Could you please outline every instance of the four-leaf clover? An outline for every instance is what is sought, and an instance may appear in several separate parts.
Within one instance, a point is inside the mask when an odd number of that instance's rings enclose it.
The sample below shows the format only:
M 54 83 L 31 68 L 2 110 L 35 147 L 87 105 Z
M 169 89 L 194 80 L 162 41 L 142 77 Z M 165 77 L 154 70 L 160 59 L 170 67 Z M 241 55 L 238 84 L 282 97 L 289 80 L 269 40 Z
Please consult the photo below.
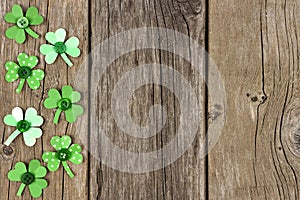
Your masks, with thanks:
M 6 22 L 15 24 L 15 25 L 7 29 L 5 33 L 6 37 L 10 39 L 15 39 L 17 43 L 21 44 L 25 42 L 26 38 L 25 31 L 30 35 L 35 38 L 39 38 L 39 35 L 32 30 L 29 26 L 32 25 L 39 25 L 43 22 L 44 18 L 40 15 L 39 16 L 38 9 L 35 7 L 29 7 L 26 12 L 26 16 L 23 15 L 23 11 L 21 6 L 19 5 L 14 5 L 12 8 L 12 12 L 7 13 L 4 17 L 4 18 Z
M 49 170 L 49 171 L 54 172 L 59 168 L 60 164 L 61 163 L 69 176 L 73 179 L 74 175 L 69 167 L 67 163 L 67 161 L 69 161 L 75 164 L 81 164 L 83 161 L 83 157 L 81 153 L 82 147 L 78 144 L 73 144 L 71 145 L 72 142 L 70 137 L 68 136 L 62 136 L 61 138 L 58 136 L 53 136 L 50 142 L 53 147 L 57 152 L 47 152 L 43 153 L 42 158 L 44 162 L 48 163 L 47 166 Z
M 17 193 L 17 196 L 21 196 L 26 186 L 30 187 L 29 188 L 30 193 L 32 197 L 37 198 L 41 196 L 42 194 L 42 190 L 46 188 L 48 186 L 48 182 L 44 179 L 47 173 L 47 169 L 44 167 L 40 165 L 40 161 L 38 160 L 31 160 L 29 164 L 29 166 L 28 171 L 26 165 L 22 162 L 17 162 L 13 170 L 10 170 L 7 176 L 10 181 L 18 182 L 22 182 Z
M 51 64 L 54 63 L 58 55 L 62 55 L 61 56 L 66 63 L 72 68 L 73 64 L 69 59 L 66 54 L 70 55 L 72 57 L 78 57 L 80 54 L 80 50 L 78 47 L 79 43 L 79 39 L 76 37 L 70 37 L 65 43 L 66 33 L 65 29 L 59 28 L 55 33 L 53 32 L 48 32 L 46 35 L 46 40 L 51 44 L 45 44 L 41 45 L 40 50 L 41 53 L 46 56 L 45 60 L 47 64 Z
M 37 65 L 39 59 L 35 56 L 28 56 L 28 55 L 24 53 L 20 53 L 17 58 L 18 62 L 18 64 L 14 63 L 16 62 L 9 61 L 5 63 L 5 67 L 7 71 L 5 78 L 7 82 L 13 82 L 19 79 L 20 79 L 19 85 L 18 86 L 16 90 L 17 93 L 20 93 L 24 85 L 25 81 L 26 80 L 30 88 L 34 90 L 38 89 L 40 86 L 40 81 L 44 79 L 45 75 L 43 70 L 39 69 L 35 70 L 32 69 Z
M 23 111 L 20 107 L 16 107 L 12 110 L 12 114 L 6 115 L 4 118 L 4 123 L 7 125 L 11 126 L 16 127 L 16 129 L 9 137 L 4 144 L 8 146 L 11 144 L 11 143 L 18 135 L 22 133 L 23 135 L 24 141 L 27 146 L 32 146 L 36 143 L 36 139 L 41 137 L 43 133 L 42 134 L 42 130 L 38 127 L 43 124 L 43 118 L 37 114 L 37 112 L 35 108 L 28 108 L 25 113 L 25 118 L 23 115 Z
M 58 108 L 55 114 L 54 121 L 55 124 L 57 124 L 60 116 L 61 112 L 65 113 L 66 120 L 70 123 L 72 123 L 76 121 L 77 117 L 83 114 L 84 110 L 80 105 L 73 104 L 80 101 L 81 97 L 80 93 L 76 91 L 73 91 L 73 87 L 67 85 L 62 87 L 62 96 L 59 91 L 55 89 L 50 89 L 48 93 L 48 97 L 44 102 L 44 104 L 45 108 L 50 109 Z

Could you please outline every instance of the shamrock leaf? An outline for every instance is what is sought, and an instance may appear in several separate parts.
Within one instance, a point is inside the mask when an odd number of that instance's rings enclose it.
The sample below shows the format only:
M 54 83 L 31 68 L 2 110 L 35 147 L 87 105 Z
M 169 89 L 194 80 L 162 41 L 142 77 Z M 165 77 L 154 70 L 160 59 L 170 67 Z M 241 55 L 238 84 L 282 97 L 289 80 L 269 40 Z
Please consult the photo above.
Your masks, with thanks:
M 15 63 L 10 61 L 11 62 L 7 62 L 5 63 L 5 67 L 7 71 L 5 78 L 7 82 L 12 82 L 16 81 L 19 77 L 19 76 L 17 72 L 20 67 Z
M 32 69 L 37 65 L 38 61 L 38 60 L 36 56 L 28 56 L 28 55 L 24 53 L 20 53 L 17 58 L 19 64 L 14 63 L 16 62 L 9 61 L 5 63 L 5 67 L 7 71 L 5 78 L 7 82 L 12 82 L 18 80 L 16 79 L 20 79 L 19 85 L 18 86 L 16 90 L 17 93 L 20 93 L 26 81 L 31 89 L 35 90 L 39 88 L 40 86 L 40 81 L 44 79 L 45 75 L 43 71 L 39 69 L 35 70 Z
M 22 182 L 17 193 L 17 196 L 21 196 L 26 186 L 30 187 L 29 188 L 30 193 L 32 197 L 37 198 L 41 196 L 42 194 L 42 190 L 46 188 L 48 185 L 47 181 L 43 178 L 46 176 L 47 172 L 46 168 L 40 165 L 40 161 L 38 160 L 31 160 L 29 164 L 29 166 L 28 171 L 25 164 L 21 162 L 16 163 L 16 164 L 13 170 L 9 171 L 8 175 L 7 175 L 9 180 L 12 181 L 18 182 Z
M 67 54 L 72 57 L 77 57 L 79 56 L 81 52 L 79 48 L 78 49 L 79 43 L 79 39 L 76 37 L 70 37 L 65 43 L 66 33 L 65 29 L 59 28 L 55 33 L 53 32 L 49 32 L 45 35 L 46 40 L 52 45 L 46 44 L 41 45 L 40 50 L 41 53 L 46 56 L 45 60 L 47 64 L 53 64 L 55 61 L 58 55 L 62 55 L 61 56 L 66 63 L 71 67 L 73 66 L 73 63 L 71 62 L 66 54 Z
M 82 148 L 81 147 L 79 144 L 73 144 L 69 149 L 69 150 L 72 154 L 71 159 L 70 157 L 70 162 L 74 163 L 75 164 L 80 164 L 82 163 L 83 157 L 81 153 Z
M 71 123 L 75 122 L 78 116 L 82 115 L 84 113 L 84 109 L 81 106 L 74 104 L 71 109 L 65 111 L 66 120 Z
M 17 162 L 19 163 L 16 163 L 15 168 L 8 173 L 8 177 L 10 181 L 14 181 L 18 182 L 21 181 L 21 176 L 28 171 L 27 170 L 27 169 L 25 164 L 21 162 Z
M 32 196 L 32 197 L 37 198 L 41 196 L 42 194 L 42 190 L 46 188 L 47 188 L 48 184 L 46 180 L 44 179 L 37 179 L 36 181 L 29 185 L 29 189 Z
M 62 95 L 58 90 L 54 89 L 50 89 L 48 93 L 48 97 L 44 102 L 44 104 L 45 108 L 49 109 L 58 108 L 55 114 L 54 121 L 56 125 L 60 116 L 61 112 L 65 112 L 65 116 L 67 121 L 70 123 L 72 123 L 76 121 L 78 117 L 84 113 L 84 110 L 80 105 L 74 104 L 80 101 L 81 97 L 80 93 L 76 91 L 74 91 L 72 87 L 67 85 L 68 86 L 63 86 L 62 91 Z
M 60 164 L 60 160 L 58 159 L 56 159 L 56 153 L 54 152 L 45 152 L 44 154 L 43 152 L 42 158 L 44 162 L 48 163 L 47 166 L 48 170 L 52 172 L 58 171 L 56 170 L 59 168 Z
M 38 58 L 35 56 L 28 56 L 28 55 L 24 53 L 20 53 L 17 57 L 17 60 L 20 66 L 22 67 L 26 66 L 24 67 L 28 67 L 32 69 L 33 68 L 37 65 L 38 62 Z
M 4 18 L 6 22 L 15 24 L 15 25 L 7 29 L 5 33 L 6 37 L 10 39 L 15 39 L 17 43 L 21 43 L 20 44 L 25 42 L 26 38 L 25 32 L 32 36 L 32 37 L 37 38 L 40 36 L 29 27 L 32 25 L 38 25 L 42 23 L 44 19 L 43 17 L 39 15 L 38 10 L 36 7 L 29 7 L 26 12 L 26 16 L 23 15 L 23 11 L 21 6 L 19 5 L 14 5 L 12 8 L 12 12 L 7 13 L 4 17 Z
M 37 111 L 33 108 L 28 108 L 25 113 L 25 118 L 23 112 L 23 111 L 20 107 L 16 107 L 12 110 L 12 114 L 6 115 L 4 118 L 4 123 L 7 125 L 11 126 L 16 127 L 16 129 L 9 137 L 4 144 L 8 146 L 9 146 L 14 139 L 20 134 L 22 133 L 23 135 L 24 141 L 27 146 L 32 146 L 36 143 L 36 139 L 40 138 L 43 134 L 41 129 L 39 128 L 43 123 L 43 118 L 37 114 Z
M 49 171 L 54 172 L 59 168 L 61 162 L 69 177 L 73 178 L 75 176 L 74 175 L 67 163 L 68 160 L 73 163 L 76 164 L 81 164 L 83 161 L 83 157 L 81 153 L 82 147 L 78 144 L 73 144 L 71 145 L 72 142 L 70 137 L 68 136 L 63 136 L 61 137 L 57 136 L 53 136 L 50 142 L 53 147 L 57 152 L 47 152 L 43 153 L 42 157 L 43 161 L 47 163 L 47 168 L 48 166 Z
M 54 149 L 59 151 L 59 150 L 68 148 L 70 146 L 71 142 L 71 138 L 68 136 L 63 136 L 60 138 L 59 136 L 56 136 L 52 137 L 52 138 L 50 142 L 51 144 L 54 148 Z
M 43 17 L 39 15 L 38 10 L 36 7 L 30 7 L 27 9 L 26 16 L 30 22 L 30 25 L 38 25 L 42 24 L 44 19 Z
M 44 120 L 43 119 L 42 117 L 38 115 L 37 110 L 31 107 L 32 108 L 28 108 L 25 113 L 25 120 L 29 121 L 31 125 L 31 126 L 35 127 L 40 126 L 42 125 Z
M 40 81 L 42 81 L 44 79 L 45 75 L 43 71 L 39 69 L 37 70 L 32 70 L 32 74 L 31 76 L 27 78 L 27 82 L 30 88 L 34 90 L 38 89 L 40 86 Z

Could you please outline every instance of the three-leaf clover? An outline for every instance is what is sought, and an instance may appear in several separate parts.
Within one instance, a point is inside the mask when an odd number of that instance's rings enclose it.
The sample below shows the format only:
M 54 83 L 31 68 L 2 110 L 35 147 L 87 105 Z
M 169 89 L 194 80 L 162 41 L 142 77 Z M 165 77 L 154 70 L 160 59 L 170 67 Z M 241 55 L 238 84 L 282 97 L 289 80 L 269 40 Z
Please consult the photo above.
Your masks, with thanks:
M 70 137 L 68 136 L 62 136 L 61 138 L 58 136 L 53 136 L 50 142 L 53 147 L 57 152 L 47 152 L 43 153 L 42 158 L 44 162 L 48 163 L 47 166 L 49 170 L 49 171 L 54 172 L 59 168 L 60 164 L 61 163 L 69 176 L 73 179 L 74 175 L 67 163 L 68 160 L 74 164 L 81 164 L 83 161 L 83 157 L 81 153 L 82 149 L 80 145 L 78 144 L 73 144 L 71 145 L 72 142 Z
M 18 182 L 22 182 L 17 193 L 17 196 L 21 196 L 26 186 L 30 187 L 29 188 L 30 193 L 32 197 L 37 198 L 41 196 L 42 194 L 42 190 L 46 188 L 48 186 L 48 182 L 44 179 L 47 173 L 47 169 L 44 167 L 40 165 L 40 161 L 38 160 L 31 160 L 29 164 L 29 166 L 28 171 L 26 165 L 22 162 L 17 162 L 13 170 L 10 170 L 7 176 L 10 181 Z
M 38 9 L 35 7 L 29 7 L 26 12 L 26 14 L 24 17 L 22 7 L 19 5 L 14 5 L 12 8 L 12 12 L 7 13 L 4 17 L 4 18 L 6 22 L 15 24 L 15 25 L 7 29 L 5 33 L 6 37 L 10 39 L 15 39 L 17 43 L 21 44 L 25 42 L 26 38 L 25 31 L 30 35 L 35 38 L 39 38 L 39 35 L 32 30 L 29 26 L 32 25 L 39 25 L 43 22 L 44 18 L 40 15 L 39 16 Z
M 11 126 L 16 127 L 16 129 L 9 137 L 4 144 L 8 147 L 11 143 L 18 135 L 22 133 L 23 135 L 24 141 L 27 146 L 32 146 L 36 143 L 36 139 L 41 137 L 43 133 L 42 134 L 42 130 L 38 127 L 43 124 L 43 118 L 37 114 L 37 112 L 35 108 L 28 108 L 25 113 L 25 118 L 23 115 L 23 111 L 20 107 L 16 107 L 12 110 L 12 114 L 6 115 L 4 118 L 4 123 L 7 125 Z
M 58 108 L 55 114 L 54 120 L 54 124 L 57 124 L 60 116 L 61 112 L 65 113 L 66 120 L 70 123 L 72 123 L 76 121 L 77 117 L 83 114 L 84 110 L 80 105 L 73 104 L 80 101 L 81 97 L 80 93 L 76 91 L 73 91 L 73 87 L 67 85 L 62 87 L 62 96 L 59 91 L 55 89 L 50 89 L 48 93 L 48 97 L 44 102 L 44 104 L 45 108 L 49 109 Z
M 46 33 L 46 40 L 51 44 L 45 44 L 41 45 L 40 50 L 41 53 L 46 56 L 45 60 L 47 64 L 51 64 L 54 63 L 58 55 L 62 55 L 61 56 L 66 63 L 72 68 L 73 64 L 69 59 L 66 54 L 70 55 L 72 57 L 78 57 L 80 54 L 80 50 L 78 47 L 79 43 L 79 39 L 76 37 L 70 37 L 65 43 L 66 34 L 66 30 L 61 28 L 54 33 L 55 32 L 50 32 Z
M 26 81 L 31 89 L 35 90 L 39 88 L 40 86 L 40 81 L 44 79 L 45 75 L 43 70 L 39 69 L 35 70 L 32 69 L 37 65 L 39 59 L 35 56 L 28 56 L 28 55 L 24 53 L 20 53 L 17 58 L 18 62 L 18 64 L 14 63 L 16 62 L 9 61 L 5 63 L 5 67 L 7 71 L 5 78 L 7 82 L 13 82 L 19 79 L 20 79 L 19 85 L 18 86 L 16 90 L 17 93 L 20 93 Z

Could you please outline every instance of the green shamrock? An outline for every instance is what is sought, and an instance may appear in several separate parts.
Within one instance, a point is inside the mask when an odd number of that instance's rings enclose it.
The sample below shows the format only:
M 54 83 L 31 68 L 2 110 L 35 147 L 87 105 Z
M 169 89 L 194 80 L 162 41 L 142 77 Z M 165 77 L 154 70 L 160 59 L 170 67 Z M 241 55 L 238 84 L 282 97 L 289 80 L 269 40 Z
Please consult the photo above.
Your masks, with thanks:
M 82 115 L 84 111 L 84 109 L 79 105 L 73 104 L 80 101 L 81 97 L 80 93 L 72 90 L 74 89 L 70 86 L 67 85 L 62 87 L 62 96 L 59 91 L 55 89 L 50 89 L 48 93 L 48 97 L 44 102 L 44 104 L 45 108 L 50 109 L 58 108 L 55 114 L 54 120 L 54 124 L 57 124 L 60 116 L 61 112 L 65 112 L 65 116 L 67 121 L 71 123 L 75 122 L 78 116 Z
M 12 114 L 6 115 L 4 118 L 4 123 L 7 125 L 12 126 L 17 128 L 9 137 L 4 144 L 8 147 L 14 139 L 20 134 L 22 133 L 23 135 L 24 141 L 27 146 L 32 146 L 36 143 L 36 139 L 41 137 L 43 133 L 42 134 L 42 130 L 38 127 L 43 124 L 43 120 L 44 121 L 42 117 L 38 115 L 36 109 L 32 108 L 28 108 L 25 113 L 25 118 L 23 115 L 23 111 L 20 107 L 16 107 L 12 110 Z
M 28 55 L 24 53 L 20 53 L 17 58 L 18 62 L 18 64 L 14 63 L 16 62 L 9 61 L 5 63 L 5 67 L 7 71 L 5 78 L 7 82 L 13 82 L 19 79 L 20 79 L 19 85 L 18 86 L 16 90 L 16 93 L 20 93 L 24 85 L 26 80 L 30 88 L 34 90 L 38 89 L 40 86 L 40 81 L 44 79 L 45 75 L 43 70 L 39 69 L 35 70 L 32 69 L 37 65 L 39 59 L 35 56 L 28 56 Z
M 81 164 L 83 161 L 83 157 L 81 153 L 82 149 L 80 145 L 78 144 L 73 144 L 71 145 L 72 142 L 70 137 L 68 136 L 62 136 L 61 138 L 58 136 L 53 136 L 50 142 L 53 147 L 57 152 L 47 152 L 43 153 L 42 158 L 44 162 L 48 163 L 47 166 L 49 170 L 49 171 L 54 172 L 59 168 L 61 162 L 68 175 L 73 179 L 74 175 L 67 163 L 68 160 L 74 164 Z
M 66 54 L 70 55 L 72 57 L 78 57 L 80 54 L 80 50 L 78 47 L 79 43 L 79 39 L 76 37 L 71 37 L 65 42 L 64 43 L 66 36 L 66 30 L 62 28 L 59 28 L 55 33 L 53 32 L 48 32 L 46 35 L 46 40 L 51 44 L 45 44 L 41 45 L 40 50 L 41 53 L 46 56 L 45 58 L 46 64 L 50 64 L 54 63 L 58 55 L 62 55 L 61 56 L 66 63 L 72 68 L 73 64 L 69 59 Z
M 10 170 L 7 176 L 10 181 L 18 182 L 22 182 L 17 193 L 17 196 L 21 196 L 26 186 L 30 187 L 29 188 L 30 193 L 32 197 L 37 198 L 41 196 L 42 194 L 42 190 L 46 188 L 48 186 L 48 182 L 44 179 L 47 173 L 47 169 L 44 167 L 40 165 L 40 161 L 38 160 L 31 160 L 29 164 L 29 167 L 27 171 L 27 166 L 22 162 L 17 162 L 13 170 Z
M 35 38 L 39 38 L 39 35 L 32 30 L 29 26 L 32 25 L 41 25 L 44 20 L 44 19 L 40 14 L 39 16 L 38 9 L 35 7 L 29 7 L 26 12 L 26 16 L 23 15 L 23 11 L 21 6 L 19 5 L 14 5 L 12 8 L 12 12 L 7 13 L 4 17 L 4 18 L 6 22 L 15 24 L 15 25 L 7 29 L 5 33 L 6 37 L 10 39 L 15 39 L 17 43 L 21 44 L 25 42 L 26 38 L 25 33 L 25 31 L 30 35 Z

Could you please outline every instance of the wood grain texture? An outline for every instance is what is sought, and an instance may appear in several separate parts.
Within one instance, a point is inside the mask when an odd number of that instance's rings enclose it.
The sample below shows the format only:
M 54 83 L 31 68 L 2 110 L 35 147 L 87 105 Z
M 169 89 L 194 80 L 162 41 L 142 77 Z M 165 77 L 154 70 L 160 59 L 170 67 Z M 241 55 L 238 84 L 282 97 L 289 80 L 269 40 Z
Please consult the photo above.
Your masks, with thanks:
M 298 183 L 299 171 L 299 136 L 299 89 L 299 55 L 298 50 L 299 42 L 298 38 L 299 28 L 299 1 L 279 1 L 275 0 L 261 1 L 245 1 L 241 2 L 232 0 L 220 1 L 209 1 L 209 51 L 219 68 L 224 80 L 227 98 L 226 123 L 221 137 L 217 145 L 209 156 L 209 199 L 299 199 L 299 187 Z
M 4 80 L 5 68 L 0 67 L 1 78 L 0 85 L 1 86 L 0 95 L 2 99 L 0 117 L 2 120 L 5 115 L 10 113 L 15 106 L 19 106 L 25 109 L 30 106 L 35 107 L 44 118 L 45 122 L 42 128 L 44 133 L 42 139 L 38 139 L 35 147 L 26 147 L 23 141 L 22 137 L 18 137 L 12 144 L 15 150 L 12 155 L 5 158 L 1 152 L 0 161 L 1 168 L 0 173 L 1 199 L 31 199 L 28 189 L 25 190 L 21 198 L 15 197 L 20 183 L 9 182 L 7 178 L 8 171 L 13 167 L 15 163 L 21 161 L 27 163 L 33 159 L 41 159 L 43 151 L 55 151 L 50 144 L 51 137 L 55 135 L 70 135 L 75 143 L 83 143 L 76 134 L 76 124 L 69 124 L 65 122 L 63 114 L 59 125 L 54 125 L 52 121 L 54 116 L 53 110 L 46 110 L 43 106 L 43 102 L 50 88 L 56 88 L 58 89 L 67 84 L 73 85 L 80 65 L 86 57 L 88 50 L 88 2 L 79 0 L 58 2 L 53 0 L 45 1 L 31 1 L 23 0 L 21 1 L 1 1 L 0 6 L 0 17 L 2 20 L 6 12 L 10 12 L 13 4 L 21 4 L 24 11 L 30 6 L 36 6 L 45 19 L 44 23 L 33 28 L 42 36 L 36 40 L 28 36 L 26 43 L 18 45 L 15 41 L 7 39 L 4 35 L 5 30 L 11 25 L 7 23 L 1 23 L 1 56 L 0 65 L 3 66 L 6 61 L 11 60 L 16 60 L 18 53 L 24 52 L 30 55 L 34 55 L 38 56 L 39 60 L 38 68 L 45 70 L 46 76 L 39 90 L 33 91 L 26 86 L 21 94 L 15 94 L 17 83 L 8 83 Z M 77 176 L 71 180 L 61 167 L 56 173 L 49 173 L 46 177 L 49 183 L 49 187 L 44 191 L 43 196 L 38 199 L 79 199 L 77 198 L 87 199 L 88 194 L 87 183 L 87 169 L 88 163 L 87 148 L 83 152 L 85 159 L 82 165 L 78 166 L 72 165 L 71 167 Z M 81 42 L 79 47 L 82 51 L 81 57 L 73 60 L 74 66 L 70 69 L 60 58 L 52 65 L 45 65 L 44 58 L 39 52 L 39 48 L 41 44 L 46 43 L 44 36 L 47 31 L 54 31 L 60 27 L 65 28 L 69 37 L 73 35 L 79 37 Z M 13 129 L 0 122 L 2 144 L 13 130 Z M 87 124 L 82 123 L 83 117 L 77 122 L 82 126 L 87 126 Z M 83 98 L 88 96 L 81 91 Z M 85 73 L 87 77 L 87 66 Z M 87 136 L 87 130 L 84 134 Z
M 172 0 L 68 0 L 61 2 L 50 0 L 42 1 L 14 0 L 0 2 L 0 19 L 11 9 L 12 5 L 18 3 L 25 9 L 32 5 L 36 6 L 45 18 L 45 23 L 34 28 L 41 36 L 38 40 L 28 37 L 25 44 L 20 45 L 4 36 L 4 32 L 11 24 L 1 23 L 0 65 L 3 66 L 6 61 L 15 59 L 20 52 L 38 56 L 40 61 L 38 68 L 46 70 L 46 77 L 39 90 L 33 91 L 26 86 L 21 94 L 13 93 L 18 83 L 8 83 L 4 80 L 5 68 L 0 66 L 0 98 L 0 120 L 16 106 L 24 108 L 34 106 L 45 119 L 43 136 L 32 149 L 25 146 L 21 136 L 15 140 L 10 149 L 0 145 L 0 199 L 31 199 L 27 188 L 21 198 L 15 197 L 19 184 L 7 180 L 7 172 L 19 161 L 28 162 L 33 159 L 40 159 L 43 151 L 53 151 L 49 143 L 52 135 L 71 135 L 74 142 L 84 145 L 84 164 L 71 166 L 76 176 L 71 180 L 62 169 L 45 177 L 50 183 L 40 199 L 178 199 L 299 199 L 300 136 L 299 119 L 300 115 L 299 80 L 299 44 L 300 2 L 296 0 L 247 0 L 243 1 L 227 0 L 190 0 L 186 1 Z M 99 145 L 102 140 L 97 131 L 91 128 L 91 123 L 98 123 L 112 143 L 124 150 L 139 153 L 155 151 L 164 147 L 174 138 L 180 125 L 179 118 L 181 111 L 180 102 L 170 88 L 162 86 L 164 82 L 173 81 L 172 88 L 183 89 L 180 81 L 173 77 L 164 77 L 161 68 L 153 68 L 152 74 L 135 72 L 136 77 L 123 86 L 129 87 L 138 80 L 151 78 L 161 80 L 160 84 L 149 84 L 141 86 L 131 96 L 128 107 L 133 121 L 140 126 L 147 126 L 153 118 L 157 127 L 164 126 L 156 135 L 147 139 L 136 138 L 123 131 L 116 123 L 112 109 L 112 95 L 119 82 L 127 72 L 145 64 L 154 63 L 169 66 L 188 80 L 200 101 L 201 126 L 192 145 L 188 149 L 176 162 L 160 170 L 144 173 L 131 173 L 118 171 L 103 164 L 99 159 L 104 153 Z M 187 60 L 169 52 L 157 49 L 145 49 L 133 51 L 121 56 L 111 64 L 102 77 L 95 76 L 104 49 L 89 58 L 88 53 L 109 37 L 124 31 L 142 27 L 158 27 L 176 30 L 189 36 L 204 46 L 207 41 L 209 54 L 218 67 L 225 85 L 227 101 L 226 108 L 226 122 L 221 137 L 208 157 L 208 163 L 198 158 L 202 140 L 205 135 L 205 127 L 215 120 L 212 102 L 198 73 Z M 59 88 L 67 84 L 72 85 L 81 92 L 86 113 L 74 124 L 69 124 L 62 120 L 57 126 L 52 123 L 54 112 L 43 107 L 43 102 L 50 88 Z M 38 50 L 40 45 L 45 43 L 44 33 L 64 27 L 70 36 L 79 36 L 82 54 L 79 58 L 73 59 L 74 67 L 70 68 L 59 58 L 54 65 L 46 65 Z M 0 123 L 0 136 L 2 145 L 13 129 Z M 155 104 L 162 105 L 166 112 L 165 125 L 158 116 L 163 116 L 162 112 L 152 113 L 151 107 Z M 112 55 L 125 45 L 121 44 L 110 44 Z M 90 117 L 93 111 L 97 114 L 96 119 Z M 121 91 L 118 95 L 125 98 L 126 94 Z M 91 92 L 92 85 L 98 88 Z M 205 14 L 209 23 L 205 24 Z M 96 98 L 90 95 L 96 93 Z M 122 156 L 121 161 L 126 162 Z

